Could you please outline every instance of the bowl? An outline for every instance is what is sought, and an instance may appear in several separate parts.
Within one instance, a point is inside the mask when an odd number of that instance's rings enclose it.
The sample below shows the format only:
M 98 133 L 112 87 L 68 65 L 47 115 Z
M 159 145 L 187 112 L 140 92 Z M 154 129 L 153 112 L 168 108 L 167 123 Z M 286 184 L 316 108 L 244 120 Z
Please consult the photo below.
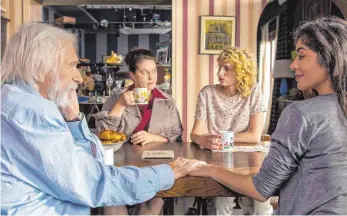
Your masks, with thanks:
M 103 147 L 112 147 L 114 152 L 118 151 L 125 142 L 126 141 L 122 141 L 120 142 L 108 144 L 103 144 Z

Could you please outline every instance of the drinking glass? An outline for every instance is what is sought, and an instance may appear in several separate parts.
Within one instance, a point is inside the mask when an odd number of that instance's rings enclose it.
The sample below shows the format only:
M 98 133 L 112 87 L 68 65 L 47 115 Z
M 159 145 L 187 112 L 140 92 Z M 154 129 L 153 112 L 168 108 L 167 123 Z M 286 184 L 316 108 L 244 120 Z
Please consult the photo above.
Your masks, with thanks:
M 124 80 L 115 80 L 116 88 L 117 89 L 121 89 L 121 88 L 123 81 Z

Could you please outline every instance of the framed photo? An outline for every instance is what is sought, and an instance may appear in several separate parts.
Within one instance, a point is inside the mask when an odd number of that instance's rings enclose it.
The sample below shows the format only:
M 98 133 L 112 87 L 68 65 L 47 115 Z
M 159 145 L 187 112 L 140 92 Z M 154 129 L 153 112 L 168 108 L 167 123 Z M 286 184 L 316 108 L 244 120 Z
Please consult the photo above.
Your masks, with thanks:
M 225 47 L 230 46 L 235 46 L 235 33 L 236 29 L 235 28 L 236 18 L 232 16 L 200 16 L 200 54 L 219 54 Z
M 157 50 L 156 55 L 156 59 L 157 63 L 162 64 L 163 64 L 167 63 L 168 57 L 168 47 L 164 47 L 166 48 L 161 48 Z

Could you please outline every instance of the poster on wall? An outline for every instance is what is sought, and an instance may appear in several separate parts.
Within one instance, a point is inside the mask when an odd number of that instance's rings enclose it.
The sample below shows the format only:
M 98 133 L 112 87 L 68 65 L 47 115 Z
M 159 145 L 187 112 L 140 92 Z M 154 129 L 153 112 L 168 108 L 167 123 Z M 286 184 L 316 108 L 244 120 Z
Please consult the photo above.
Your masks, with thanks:
M 235 46 L 235 33 L 236 29 L 235 28 L 236 18 L 232 16 L 200 16 L 200 47 L 199 54 L 219 54 L 225 48 L 229 46 Z

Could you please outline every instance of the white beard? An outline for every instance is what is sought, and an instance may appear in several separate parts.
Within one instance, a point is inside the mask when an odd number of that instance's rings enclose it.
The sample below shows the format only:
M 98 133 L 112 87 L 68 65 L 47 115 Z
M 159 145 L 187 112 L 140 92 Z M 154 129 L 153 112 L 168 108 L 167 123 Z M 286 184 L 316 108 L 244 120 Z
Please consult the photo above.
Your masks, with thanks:
M 54 81 L 52 86 L 49 88 L 48 93 L 48 98 L 54 102 L 58 108 L 66 108 L 69 104 L 69 93 L 74 90 L 76 91 L 76 90 L 78 86 L 76 83 L 71 84 L 64 90 L 62 90 L 61 82 L 60 82 L 59 78 L 57 78 L 52 81 Z

